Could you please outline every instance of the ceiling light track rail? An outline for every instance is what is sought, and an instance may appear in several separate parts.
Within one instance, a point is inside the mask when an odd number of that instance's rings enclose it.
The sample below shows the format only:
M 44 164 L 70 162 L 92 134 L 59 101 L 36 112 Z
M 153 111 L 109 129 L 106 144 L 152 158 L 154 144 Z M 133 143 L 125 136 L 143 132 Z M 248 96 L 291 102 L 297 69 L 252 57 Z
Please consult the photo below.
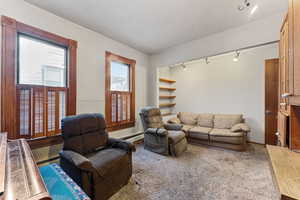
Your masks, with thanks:
M 235 52 L 236 53 L 235 57 L 238 57 L 240 56 L 241 51 L 245 51 L 246 50 L 260 47 L 277 43 L 280 42 L 277 40 L 275 41 L 273 41 L 256 45 L 248 46 L 249 47 L 239 48 L 240 49 L 226 51 L 219 53 L 207 56 L 200 57 L 189 60 L 182 62 L 181 62 L 174 64 L 168 65 L 169 68 L 178 67 L 180 67 L 181 66 L 185 71 L 187 67 L 186 65 L 190 63 L 204 59 L 207 65 L 208 64 L 210 63 L 209 58 L 215 57 L 218 56 Z M 237 55 L 238 53 L 238 56 Z

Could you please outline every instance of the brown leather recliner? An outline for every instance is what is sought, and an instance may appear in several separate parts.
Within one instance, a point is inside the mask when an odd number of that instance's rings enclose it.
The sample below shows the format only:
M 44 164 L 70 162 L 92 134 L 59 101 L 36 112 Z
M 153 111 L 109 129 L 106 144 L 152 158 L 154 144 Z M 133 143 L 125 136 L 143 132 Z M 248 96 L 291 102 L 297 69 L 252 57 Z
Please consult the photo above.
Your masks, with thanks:
M 106 200 L 121 189 L 125 185 L 127 184 L 132 174 L 132 151 L 136 151 L 134 145 L 126 141 L 109 138 L 106 129 L 106 124 L 104 118 L 101 114 L 85 114 L 81 115 L 67 117 L 62 120 L 62 135 L 64 142 L 63 149 L 60 153 L 60 164 L 62 168 L 92 199 L 101 200 Z
M 151 107 L 146 107 L 141 110 L 140 115 L 144 129 L 144 148 L 151 151 L 161 154 L 166 155 L 178 156 L 182 153 L 187 150 L 187 140 L 185 134 L 182 130 L 182 125 L 170 124 L 164 124 L 162 118 L 161 113 L 159 108 Z

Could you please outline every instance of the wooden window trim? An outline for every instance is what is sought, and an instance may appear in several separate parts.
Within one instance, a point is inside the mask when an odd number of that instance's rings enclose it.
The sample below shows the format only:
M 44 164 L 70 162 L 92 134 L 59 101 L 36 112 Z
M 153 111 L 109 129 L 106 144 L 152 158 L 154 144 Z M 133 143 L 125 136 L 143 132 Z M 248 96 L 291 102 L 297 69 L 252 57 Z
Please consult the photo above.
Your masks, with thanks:
M 107 126 L 108 131 L 114 131 L 128 128 L 136 126 L 135 125 L 135 69 L 136 61 L 122 56 L 117 55 L 107 51 L 105 55 L 105 114 Z M 111 108 L 112 101 L 111 100 L 111 93 L 110 89 L 111 83 L 111 70 L 110 63 L 113 61 L 121 62 L 130 66 L 130 90 L 131 94 L 130 103 L 130 119 L 128 122 L 122 123 L 112 123 Z
M 24 34 L 60 45 L 68 48 L 68 59 L 67 82 L 66 108 L 66 115 L 76 115 L 76 77 L 77 55 L 77 41 L 76 41 L 59 36 L 23 23 L 19 22 L 12 18 L 4 16 L 1 16 L 2 34 L 2 52 L 1 75 L 1 132 L 8 132 L 8 139 L 16 139 L 19 137 L 17 131 L 17 104 L 16 91 L 17 81 L 16 77 L 17 71 L 17 37 L 19 33 Z

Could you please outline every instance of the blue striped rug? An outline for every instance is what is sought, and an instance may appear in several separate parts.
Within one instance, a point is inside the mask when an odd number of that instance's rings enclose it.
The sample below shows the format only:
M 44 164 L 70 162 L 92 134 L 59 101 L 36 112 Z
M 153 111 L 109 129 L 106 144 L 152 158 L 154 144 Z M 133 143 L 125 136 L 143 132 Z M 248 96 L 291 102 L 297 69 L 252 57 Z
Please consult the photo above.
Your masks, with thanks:
M 64 172 L 58 164 L 51 164 L 39 168 L 40 170 L 41 175 L 51 196 L 53 200 L 90 200 L 90 199 L 80 187 Z

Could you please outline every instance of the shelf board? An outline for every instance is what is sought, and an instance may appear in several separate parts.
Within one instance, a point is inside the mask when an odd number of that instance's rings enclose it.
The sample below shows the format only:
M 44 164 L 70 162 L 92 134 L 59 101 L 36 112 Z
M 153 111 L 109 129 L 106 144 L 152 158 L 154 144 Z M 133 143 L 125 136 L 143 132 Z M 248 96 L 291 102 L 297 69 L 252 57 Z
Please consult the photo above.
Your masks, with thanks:
M 166 116 L 175 115 L 175 113 L 166 113 L 162 114 L 162 116 Z
M 161 99 L 173 99 L 177 97 L 175 96 L 164 96 L 162 95 L 158 97 Z
M 176 81 L 177 80 L 173 80 L 165 78 L 159 78 L 159 81 L 164 82 L 171 83 L 175 83 Z
M 161 104 L 159 105 L 160 109 L 162 107 L 173 107 L 177 104 L 175 103 L 167 103 L 163 104 Z
M 175 88 L 162 87 L 159 87 L 160 90 L 164 90 L 175 91 L 177 89 Z

